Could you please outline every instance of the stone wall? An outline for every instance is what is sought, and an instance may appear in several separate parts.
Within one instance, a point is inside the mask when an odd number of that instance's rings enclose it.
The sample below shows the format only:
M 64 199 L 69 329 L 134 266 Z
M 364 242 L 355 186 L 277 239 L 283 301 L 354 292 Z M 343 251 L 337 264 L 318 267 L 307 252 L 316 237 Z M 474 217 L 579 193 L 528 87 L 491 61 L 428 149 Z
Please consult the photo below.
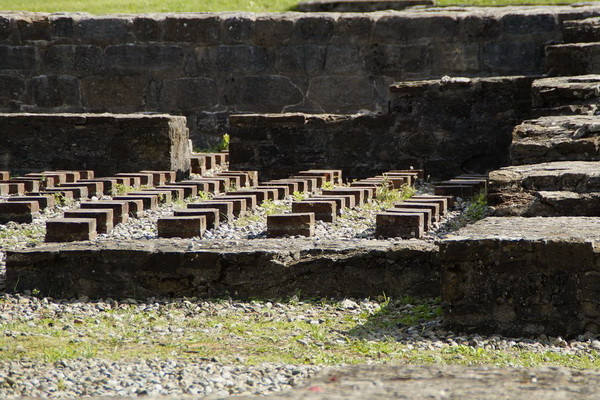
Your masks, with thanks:
M 467 78 L 408 82 L 392 85 L 390 112 L 376 115 L 325 115 L 291 114 L 239 115 L 229 117 L 231 126 L 230 164 L 232 168 L 258 170 L 261 177 L 268 179 L 286 177 L 304 169 L 317 168 L 340 168 L 347 178 L 361 178 L 392 169 L 422 168 L 435 179 L 448 178 L 464 172 L 483 173 L 507 164 L 512 131 L 515 125 L 529 116 L 531 109 L 531 85 L 534 77 L 503 77 L 499 78 Z
M 87 296 L 91 298 L 146 298 L 154 296 L 189 296 L 209 297 L 230 295 L 239 298 L 257 297 L 270 298 L 283 298 L 298 294 L 304 297 L 373 297 L 383 294 L 395 297 L 405 295 L 432 297 L 440 295 L 438 252 L 437 245 L 423 241 L 412 240 L 393 244 L 373 241 L 339 241 L 327 240 L 316 242 L 308 240 L 258 239 L 237 241 L 205 240 L 193 243 L 186 240 L 159 239 L 144 241 L 83 242 L 68 244 L 46 244 L 33 249 L 7 252 L 6 287 L 16 291 L 37 289 L 45 295 L 60 298 Z
M 92 16 L 83 14 L 0 13 L 0 112 L 125 112 L 155 111 L 187 116 L 192 138 L 198 147 L 206 147 L 217 138 L 202 133 L 216 134 L 226 132 L 228 113 L 255 112 L 353 113 L 361 110 L 378 111 L 386 109 L 389 98 L 388 86 L 393 82 L 411 79 L 438 78 L 445 75 L 472 76 L 535 74 L 542 72 L 543 43 L 561 40 L 561 21 L 600 15 L 600 6 L 566 7 L 449 8 L 363 14 L 313 14 L 297 13 L 275 14 L 171 14 Z
M 505 218 L 489 217 L 464 228 L 440 243 L 440 257 L 442 268 L 442 294 L 444 322 L 451 330 L 462 332 L 476 332 L 480 334 L 498 334 L 515 337 L 546 335 L 571 338 L 588 331 L 596 334 L 600 332 L 600 218 L 584 217 L 535 217 L 531 218 L 509 217 Z
M 134 172 L 142 170 L 176 170 L 181 177 L 189 174 L 191 150 L 189 144 L 189 134 L 184 117 L 164 115 L 146 115 L 134 114 L 120 115 L 102 114 L 98 115 L 82 114 L 20 114 L 0 114 L 0 170 L 9 170 L 14 174 L 65 169 L 86 169 L 93 170 L 97 176 L 109 176 L 119 172 Z

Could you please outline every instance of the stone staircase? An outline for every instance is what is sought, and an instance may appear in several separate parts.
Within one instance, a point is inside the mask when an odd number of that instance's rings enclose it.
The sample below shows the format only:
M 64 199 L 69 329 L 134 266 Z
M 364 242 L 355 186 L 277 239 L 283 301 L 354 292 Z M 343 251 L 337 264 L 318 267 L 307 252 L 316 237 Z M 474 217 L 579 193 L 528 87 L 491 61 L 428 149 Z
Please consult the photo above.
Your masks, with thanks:
M 600 17 L 576 21 L 565 21 L 564 26 L 564 36 L 566 43 L 546 46 L 547 71 L 550 77 L 535 80 L 532 85 L 532 115 L 538 118 L 525 121 L 515 127 L 510 152 L 510 166 L 490 173 L 489 201 L 496 216 L 600 216 L 600 74 L 600 41 Z

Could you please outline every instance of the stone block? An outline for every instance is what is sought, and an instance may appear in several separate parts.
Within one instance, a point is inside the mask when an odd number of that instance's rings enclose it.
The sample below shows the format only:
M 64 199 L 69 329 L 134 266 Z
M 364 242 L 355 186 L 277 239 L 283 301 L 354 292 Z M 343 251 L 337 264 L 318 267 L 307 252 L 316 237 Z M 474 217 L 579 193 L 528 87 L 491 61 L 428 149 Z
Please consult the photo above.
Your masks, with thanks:
M 4 224 L 11 221 L 19 223 L 31 223 L 35 217 L 39 216 L 39 204 L 35 201 L 11 201 L 9 202 L 0 202 L 0 223 Z
M 184 194 L 179 198 L 181 199 L 193 197 L 197 197 L 198 195 L 198 190 L 196 185 L 182 185 L 178 183 L 174 184 L 171 184 L 159 186 L 157 188 L 173 189 L 182 190 Z
M 90 197 L 94 196 L 101 197 L 104 193 L 104 183 L 99 181 L 93 182 L 84 182 L 79 181 L 71 183 L 66 183 L 62 184 L 59 188 L 74 188 L 85 187 L 87 190 L 87 196 Z
M 276 214 L 267 216 L 267 237 L 274 238 L 288 236 L 303 236 L 312 237 L 314 234 L 314 229 L 315 215 L 312 213 L 294 213 L 290 214 Z
M 67 44 L 56 44 L 45 49 L 42 54 L 42 58 L 48 71 L 68 75 L 79 75 L 92 72 L 97 71 L 103 67 L 103 52 L 101 48 L 97 46 L 86 44 L 79 45 Z M 85 78 L 82 82 L 82 91 L 84 86 Z
M 170 183 L 175 182 L 177 175 L 177 171 L 173 170 L 160 171 L 158 170 L 142 170 L 141 173 L 152 174 L 154 181 L 154 185 L 156 186 L 160 185 L 164 183 Z
M 209 109 L 217 106 L 220 102 L 219 93 L 216 81 L 210 78 L 199 77 L 195 78 L 188 78 L 168 79 L 163 81 L 159 96 L 159 103 L 161 107 L 166 110 Z
M 126 201 L 99 201 L 95 202 L 83 202 L 79 205 L 81 209 L 112 209 L 113 213 L 113 227 L 121 223 L 127 222 L 129 215 L 129 203 Z
M 290 195 L 289 187 L 286 185 L 264 185 L 260 185 L 255 187 L 255 189 L 261 189 L 276 190 L 277 195 L 274 197 L 277 199 L 284 199 Z
M 117 177 L 132 177 L 139 178 L 139 185 L 148 186 L 154 186 L 154 177 L 152 174 L 146 173 L 148 174 L 138 173 L 118 173 L 114 176 Z
M 321 76 L 311 79 L 307 92 L 307 99 L 316 104 L 318 108 L 325 109 L 331 112 L 350 112 L 360 109 L 372 109 L 375 102 L 376 95 L 373 83 L 368 76 Z M 294 104 L 298 102 L 292 102 L 288 104 Z M 264 110 L 267 111 L 278 111 L 276 110 Z
M 288 192 L 293 194 L 294 192 L 298 192 L 299 190 L 299 182 L 295 181 L 275 180 L 267 182 L 261 182 L 261 186 L 266 187 L 264 186 L 269 187 L 273 186 L 274 187 L 283 186 L 287 187 Z
M 127 72 L 125 73 L 147 72 L 148 70 L 165 71 L 182 68 L 184 59 L 184 50 L 181 46 L 156 44 L 121 44 L 107 47 L 105 51 L 107 69 L 111 72 Z
M 36 69 L 38 64 L 37 64 L 35 48 L 32 46 L 12 46 L 0 45 L 0 70 L 15 70 L 32 71 Z
M 215 208 L 211 209 L 210 208 L 204 209 L 196 208 L 198 209 L 192 209 L 174 210 L 174 216 L 202 216 L 206 218 L 206 229 L 213 229 L 218 227 L 220 219 L 220 213 L 219 209 Z
M 106 234 L 111 232 L 113 228 L 113 224 L 114 214 L 112 208 L 104 208 L 100 209 L 83 209 L 69 210 L 64 212 L 64 218 L 68 219 L 83 218 L 85 219 L 90 218 L 94 218 L 96 221 L 96 228 L 98 233 L 104 233 Z
M 38 209 L 41 210 L 48 208 L 51 208 L 55 206 L 55 198 L 50 195 L 41 195 L 37 195 L 23 196 L 18 196 L 10 197 L 6 199 L 9 202 L 19 202 L 24 201 L 28 202 L 29 201 L 36 202 L 38 205 Z
M 489 217 L 463 228 L 440 244 L 440 256 L 442 264 L 442 295 L 444 320 L 450 328 L 463 332 L 491 333 L 514 337 L 538 336 L 542 334 L 570 338 L 588 331 L 595 333 L 599 332 L 599 302 L 588 303 L 588 284 L 597 287 L 596 277 L 600 269 L 598 249 L 600 226 L 600 218 L 570 217 L 539 217 L 529 218 L 513 217 L 501 218 Z
M 292 202 L 292 213 L 313 213 L 315 217 L 315 220 L 319 220 L 332 223 L 335 222 L 337 213 L 337 205 L 335 201 L 319 200 L 308 199 L 301 201 L 296 201 Z
M 152 194 L 143 195 L 139 194 L 137 195 L 131 194 L 120 196 L 113 196 L 112 199 L 121 201 L 136 200 L 141 200 L 143 205 L 143 210 L 156 210 L 158 207 L 158 194 Z M 142 210 L 138 210 L 138 212 Z M 130 207 L 131 209 L 131 202 Z
M 189 203 L 187 206 L 188 209 L 218 209 L 220 213 L 219 218 L 220 221 L 230 221 L 234 218 L 233 211 L 233 201 L 203 201 L 198 203 Z
M 213 15 L 196 15 L 188 18 L 180 16 L 174 17 L 167 17 L 165 21 L 164 36 L 164 41 L 179 42 L 191 42 L 200 43 L 206 45 L 213 45 L 219 43 L 220 17 Z
M 355 206 L 359 207 L 363 205 L 367 200 L 365 195 L 366 191 L 362 190 L 362 188 L 356 188 L 342 187 L 344 188 L 328 189 L 320 191 L 324 195 L 347 195 L 349 194 L 354 196 L 355 200 Z
M 175 238 L 173 237 L 183 238 L 202 237 L 206 229 L 206 217 L 198 215 L 199 216 L 185 216 L 163 217 L 158 219 L 157 224 L 158 237 L 163 238 Z
M 250 179 L 248 175 L 248 174 L 241 172 L 232 172 L 227 171 L 216 174 L 219 177 L 226 177 L 230 176 L 232 177 L 236 177 L 240 180 L 237 184 L 237 188 L 246 188 L 250 187 Z
M 206 172 L 206 156 L 194 155 L 191 158 L 191 172 L 195 174 L 202 175 Z
M 384 210 L 384 212 L 391 213 L 400 213 L 419 214 L 423 215 L 424 225 L 424 232 L 430 231 L 433 227 L 433 213 L 431 209 L 421 208 L 392 208 Z
M 123 42 L 132 40 L 133 38 L 130 32 L 129 26 L 131 22 L 128 18 L 118 18 L 107 16 L 102 17 L 86 18 L 79 19 L 74 25 L 73 33 L 75 37 L 82 41 L 100 45 L 104 45 Z
M 413 196 L 408 199 L 411 202 L 432 203 L 437 204 L 439 208 L 440 216 L 446 215 L 449 206 L 448 204 L 448 200 L 446 197 L 440 196 L 416 195 L 418 196 Z
M 413 201 L 409 200 L 394 204 L 394 208 L 401 209 L 423 209 L 430 210 L 432 214 L 432 222 L 440 222 L 440 214 L 439 205 L 435 203 L 424 203 L 416 201 Z
M 476 193 L 474 186 L 468 185 L 436 185 L 434 191 L 435 195 L 458 197 L 465 199 L 474 196 Z
M 143 75 L 110 75 L 104 74 L 100 76 L 87 76 L 80 79 L 81 100 L 84 107 L 92 110 L 125 112 L 124 111 L 136 112 L 145 108 L 146 103 L 146 99 L 149 94 L 150 78 Z
M 81 105 L 81 99 L 79 82 L 75 77 L 64 75 L 42 75 L 31 79 L 30 85 L 31 95 L 36 105 L 45 108 L 70 107 L 76 107 Z
M 302 91 L 286 76 L 274 75 L 257 75 L 253 76 L 242 77 L 239 82 L 238 95 L 237 102 L 239 111 L 266 112 L 281 112 L 285 107 L 297 104 L 303 101 L 304 95 Z
M 234 196 L 233 195 L 227 196 L 215 196 L 211 199 L 216 200 L 233 201 L 231 200 L 241 199 L 245 201 L 247 210 L 250 210 L 256 207 L 258 204 L 256 195 L 240 195 L 242 194 Z
M 129 195 L 135 195 L 133 196 L 142 195 L 148 195 L 155 196 L 158 204 L 167 204 L 172 202 L 174 197 L 172 190 L 168 189 L 163 189 L 151 188 L 143 191 L 130 192 Z
M 168 191 L 170 194 L 171 201 L 182 201 L 184 200 L 186 196 L 185 197 L 186 190 L 192 190 L 194 189 L 186 186 L 182 187 L 178 187 L 169 185 L 160 185 L 162 186 L 157 186 L 154 190 Z
M 376 225 L 375 236 L 388 238 L 389 237 L 399 237 L 403 239 L 422 238 L 425 228 L 423 215 L 418 213 L 383 212 L 376 215 Z
M 106 114 L 0 114 L 0 135 L 4 139 L 3 152 L 4 156 L 0 159 L 0 168 L 21 172 L 29 172 L 50 169 L 81 170 L 93 170 L 100 176 L 111 176 L 119 172 L 132 172 L 144 169 L 167 170 L 176 171 L 181 178 L 189 173 L 190 153 L 189 133 L 184 117 L 161 115 L 123 114 L 119 115 Z M 48 174 L 39 174 L 30 176 L 48 176 Z M 50 143 L 53 151 L 48 151 Z
M 62 242 L 85 241 L 94 239 L 97 235 L 96 228 L 96 218 L 62 218 L 60 219 L 53 219 L 46 221 L 46 229 L 45 242 Z
M 129 210 L 129 216 L 134 217 L 139 217 L 141 213 L 145 208 L 144 202 L 148 200 L 145 198 L 135 198 L 131 196 L 115 196 L 112 201 L 125 202 Z M 154 197 L 150 196 L 149 198 L 150 200 Z
M 309 198 L 320 200 L 336 201 L 337 207 L 338 215 L 341 214 L 341 210 L 344 208 L 354 208 L 355 204 L 355 196 L 351 195 L 314 195 Z
M 80 186 L 64 187 L 61 185 L 60 187 L 52 188 L 48 188 L 45 190 L 46 192 L 57 193 L 64 195 L 68 193 L 72 194 L 66 198 L 79 199 L 88 199 L 88 190 L 86 186 Z
M 261 189 L 241 189 L 243 190 L 238 190 L 230 192 L 225 193 L 225 197 L 226 196 L 252 195 L 256 197 L 257 203 L 260 205 L 263 201 L 271 199 L 272 201 L 276 194 L 277 190 Z
M 280 46 L 275 49 L 275 55 L 276 59 L 275 64 L 278 71 L 292 73 L 315 73 L 323 70 L 323 67 L 325 63 L 325 52 L 322 47 L 315 45 L 302 44 L 300 45 L 292 45 Z
M 42 189 L 41 180 L 34 178 L 14 178 L 10 180 L 0 180 L 0 184 L 1 184 L 8 188 L 8 193 L 13 194 L 20 194 L 40 191 Z M 22 186 L 22 191 L 21 188 L 21 184 Z

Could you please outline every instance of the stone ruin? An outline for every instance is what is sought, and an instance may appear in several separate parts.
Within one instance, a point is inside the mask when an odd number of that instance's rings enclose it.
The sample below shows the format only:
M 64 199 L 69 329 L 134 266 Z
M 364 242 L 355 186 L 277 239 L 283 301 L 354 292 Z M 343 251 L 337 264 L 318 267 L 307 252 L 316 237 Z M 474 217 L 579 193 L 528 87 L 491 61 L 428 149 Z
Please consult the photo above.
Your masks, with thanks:
M 0 14 L 0 167 L 2 171 L 0 214 L 2 221 L 33 222 L 43 208 L 52 208 L 57 193 L 64 198 L 99 198 L 46 222 L 46 244 L 6 252 L 6 286 L 15 291 L 34 290 L 56 297 L 100 297 L 197 296 L 284 297 L 299 292 L 306 296 L 442 296 L 445 322 L 452 329 L 523 336 L 544 334 L 571 337 L 587 331 L 600 333 L 600 121 L 596 118 L 600 94 L 600 6 L 572 6 L 473 8 L 423 8 L 368 13 L 210 14 L 133 15 L 93 17 L 83 14 Z M 364 207 L 381 187 L 428 186 L 422 182 L 435 182 L 435 192 L 416 195 L 376 215 L 371 238 L 315 237 L 315 220 L 326 226 L 348 210 Z M 224 221 L 232 221 L 262 203 L 288 199 L 295 192 L 311 193 L 308 199 L 294 199 L 288 213 L 268 215 L 266 222 L 267 237 L 238 240 L 199 238 Z M 98 240 L 94 238 L 162 203 L 193 198 L 201 192 L 214 194 L 156 220 L 156 236 L 148 239 Z M 455 200 L 472 196 L 485 189 L 492 215 L 437 241 L 428 236 L 445 219 Z M 194 153 L 188 141 L 198 148 L 210 147 L 225 131 L 231 135 L 230 152 Z M 118 185 L 138 188 L 131 193 L 114 195 Z

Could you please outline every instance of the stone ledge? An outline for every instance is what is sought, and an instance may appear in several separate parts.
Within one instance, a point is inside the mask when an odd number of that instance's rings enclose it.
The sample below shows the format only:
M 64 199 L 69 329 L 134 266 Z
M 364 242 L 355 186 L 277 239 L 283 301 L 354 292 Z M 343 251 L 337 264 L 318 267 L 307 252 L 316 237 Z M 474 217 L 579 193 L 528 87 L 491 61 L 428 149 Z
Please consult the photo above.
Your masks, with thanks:
M 460 230 L 455 236 L 440 242 L 440 257 L 442 268 L 442 298 L 444 302 L 444 322 L 452 329 L 482 333 L 495 333 L 509 336 L 556 335 L 571 337 L 589 331 L 595 333 L 600 332 L 600 295 L 598 283 L 600 279 L 600 218 L 568 217 L 550 218 L 502 218 L 490 217 Z
M 325 241 L 270 239 L 243 240 L 233 242 L 156 239 L 148 241 L 90 242 L 55 245 L 43 245 L 35 249 L 7 252 L 7 287 L 17 291 L 38 289 L 44 294 L 55 297 L 75 297 L 84 295 L 93 298 L 105 297 L 120 298 L 145 298 L 155 296 L 192 296 L 209 297 L 229 294 L 238 297 L 284 297 L 299 293 L 303 296 L 346 297 L 370 297 L 383 294 L 392 296 L 409 295 L 422 296 L 439 296 L 439 275 L 436 245 L 422 241 L 389 242 L 373 241 Z

